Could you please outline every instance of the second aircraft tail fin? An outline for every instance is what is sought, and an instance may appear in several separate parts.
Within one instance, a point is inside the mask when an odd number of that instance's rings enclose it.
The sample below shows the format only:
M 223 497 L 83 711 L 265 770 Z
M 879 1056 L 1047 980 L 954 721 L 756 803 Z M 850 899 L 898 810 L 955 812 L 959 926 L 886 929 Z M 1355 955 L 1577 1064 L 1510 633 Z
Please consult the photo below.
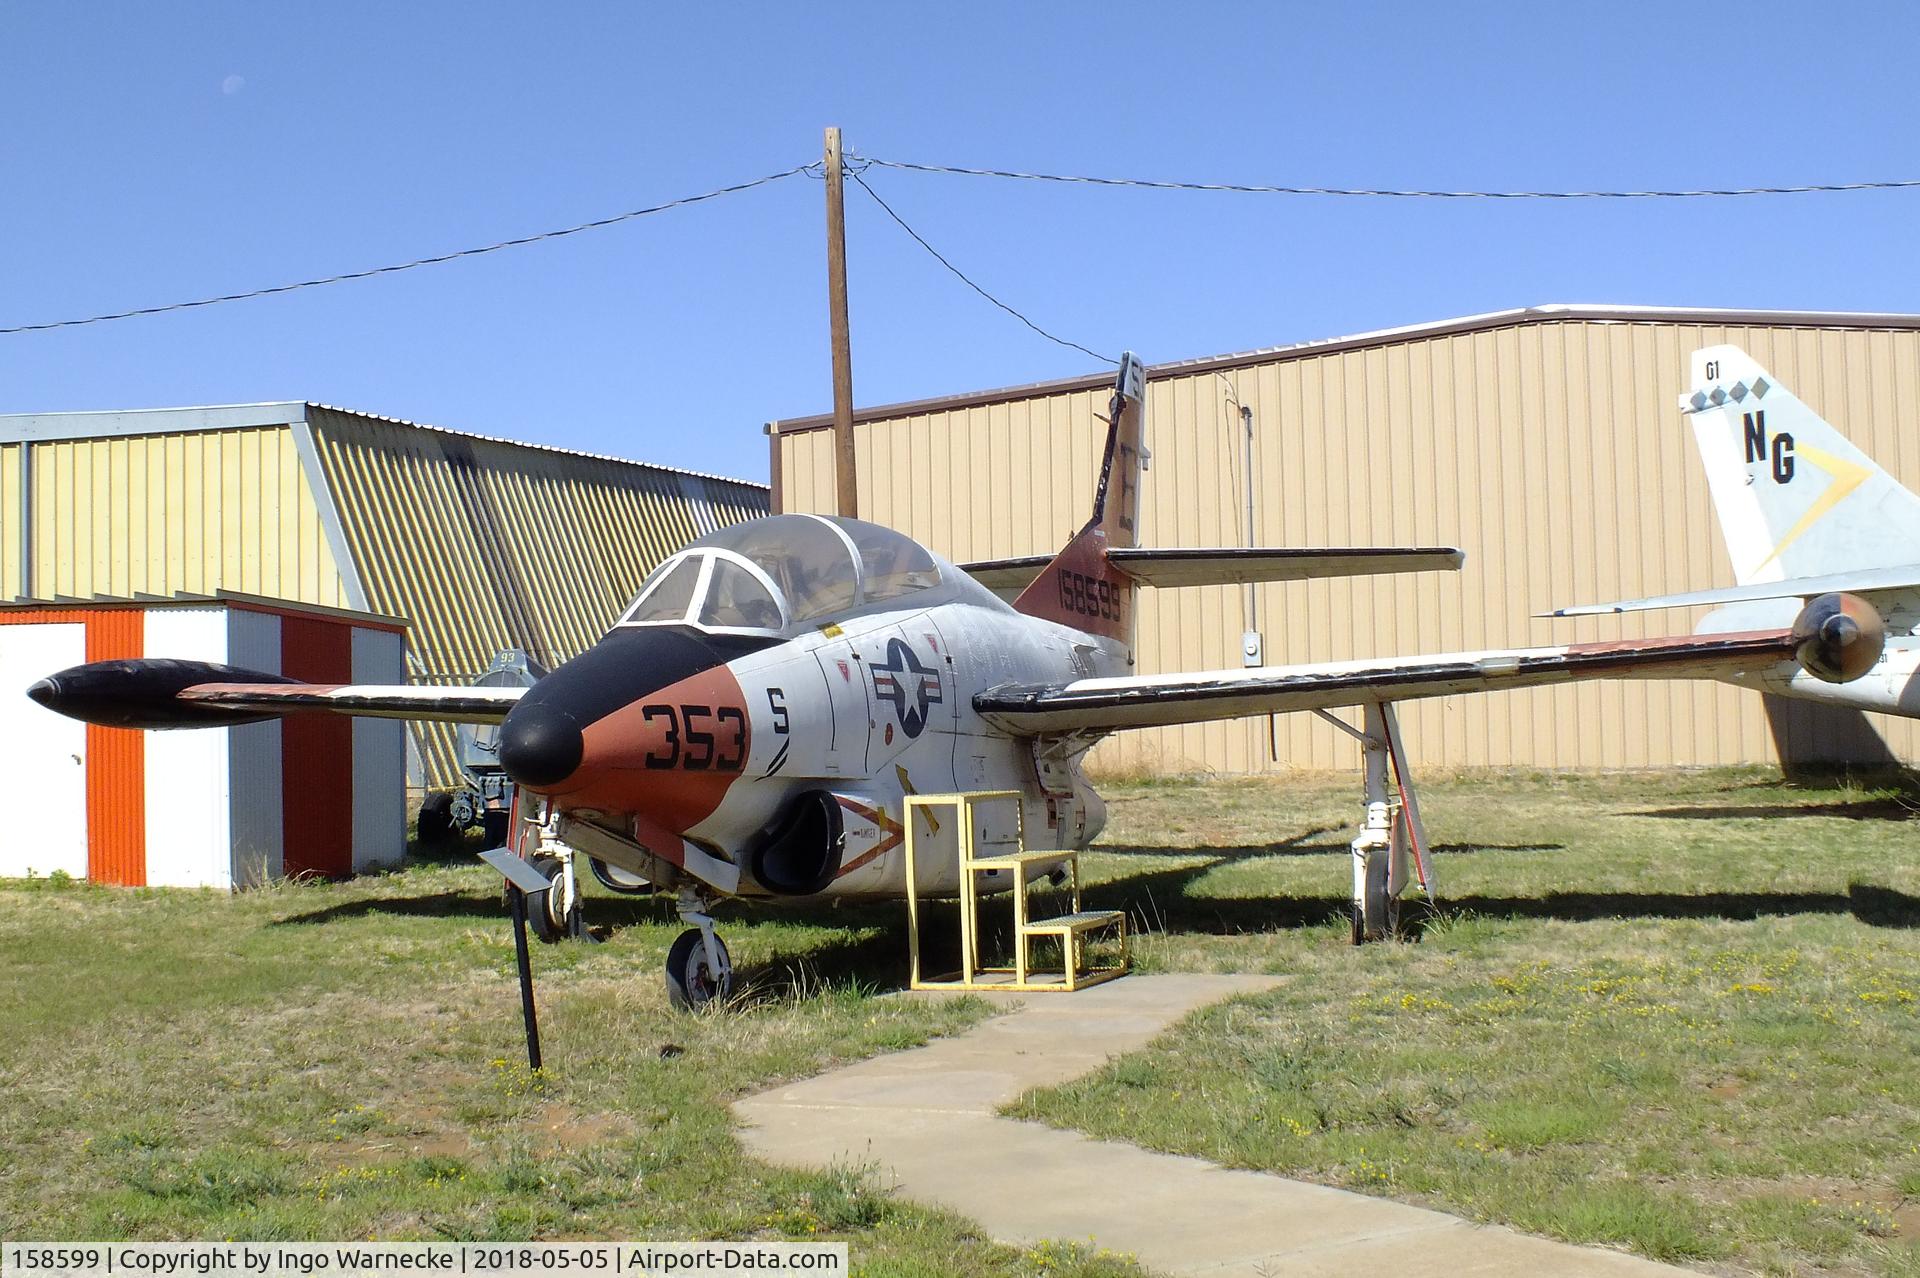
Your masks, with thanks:
M 1692 354 L 1690 389 L 1680 400 L 1691 421 L 1736 579 L 1740 585 L 1874 568 L 1920 563 L 1920 498 L 1899 483 L 1738 346 L 1722 345 L 1699 349 Z

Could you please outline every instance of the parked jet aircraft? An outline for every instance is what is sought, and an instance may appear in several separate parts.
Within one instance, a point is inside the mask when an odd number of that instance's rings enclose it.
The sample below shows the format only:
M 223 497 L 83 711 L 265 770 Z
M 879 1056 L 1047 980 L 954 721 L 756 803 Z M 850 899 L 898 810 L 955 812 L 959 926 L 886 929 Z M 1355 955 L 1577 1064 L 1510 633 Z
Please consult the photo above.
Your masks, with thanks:
M 528 807 L 520 847 L 555 879 L 545 906 L 549 929 L 571 917 L 576 851 L 617 887 L 675 890 L 688 930 L 669 953 L 668 987 L 678 1003 L 701 1003 L 730 989 L 731 965 L 709 913 L 721 897 L 899 897 L 904 890 L 904 797 L 917 792 L 1018 790 L 1028 849 L 1084 849 L 1104 826 L 1104 805 L 1080 767 L 1094 741 L 1122 729 L 1337 707 L 1362 707 L 1369 816 L 1354 846 L 1355 940 L 1387 932 L 1395 898 L 1406 883 L 1405 847 L 1417 830 L 1391 710 L 1398 700 L 1607 677 L 1709 676 L 1799 668 L 1839 681 L 1857 675 L 1878 657 L 1878 631 L 1855 623 L 1861 604 L 1836 595 L 1813 600 L 1790 626 L 1747 633 L 1152 675 L 1133 672 L 1132 623 L 1137 588 L 1458 567 L 1458 551 L 1430 548 L 1163 550 L 1137 547 L 1145 370 L 1129 353 L 1116 380 L 1091 518 L 1057 555 L 960 568 L 897 532 L 853 519 L 789 513 L 738 525 L 698 540 L 658 566 L 623 617 L 595 646 L 527 688 L 313 685 L 204 663 L 159 659 L 94 663 L 53 674 L 30 691 L 41 704 L 97 723 L 144 728 L 211 726 L 307 712 L 499 723 L 499 754 Z M 958 893 L 957 847 L 921 868 L 923 890 Z M 1400 775 L 1402 804 L 1389 802 L 1388 761 Z M 981 581 L 1023 589 L 1009 605 Z M 982 840 L 1009 841 L 1009 819 Z
M 1771 693 L 1920 718 L 1920 539 L 1920 497 L 1903 487 L 1738 346 L 1718 344 L 1692 353 L 1690 389 L 1679 400 L 1690 420 L 1737 583 L 1734 587 L 1559 609 L 1550 616 L 1562 617 L 1717 604 L 1695 628 L 1702 635 L 1790 624 L 1802 601 L 1834 591 L 1849 591 L 1847 612 L 1865 629 L 1888 631 L 1879 658 L 1860 678 L 1833 683 L 1811 670 L 1786 667 L 1729 673 L 1727 680 Z

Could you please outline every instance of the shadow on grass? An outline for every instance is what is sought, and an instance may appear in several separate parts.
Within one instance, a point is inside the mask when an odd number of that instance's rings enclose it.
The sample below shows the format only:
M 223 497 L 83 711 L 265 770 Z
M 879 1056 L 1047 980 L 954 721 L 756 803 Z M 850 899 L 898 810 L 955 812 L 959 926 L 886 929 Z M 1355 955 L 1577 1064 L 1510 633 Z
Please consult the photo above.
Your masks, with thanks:
M 764 907 L 724 906 L 719 920 L 723 933 L 749 933 L 761 927 L 814 926 L 833 930 L 810 941 L 797 941 L 769 961 L 740 970 L 741 995 L 751 1001 L 798 996 L 829 988 L 900 989 L 908 984 L 909 962 L 904 910 L 897 902 L 834 906 L 797 902 Z M 1872 927 L 1920 929 L 1920 897 L 1876 885 L 1852 884 L 1845 892 L 1551 892 L 1538 896 L 1448 895 L 1443 908 L 1489 919 L 1588 921 L 1603 919 L 1722 919 L 1740 921 L 1797 915 L 1849 915 Z M 1091 886 L 1088 907 L 1124 909 L 1135 927 L 1171 935 L 1224 936 L 1314 928 L 1346 922 L 1351 906 L 1344 896 L 1217 897 L 1192 893 L 1197 881 L 1221 865 L 1266 854 L 1258 849 L 1120 849 L 1131 856 L 1206 858 L 1198 864 L 1154 869 Z M 283 918 L 273 926 L 306 925 L 371 916 L 470 919 L 499 922 L 506 937 L 506 910 L 496 893 L 463 891 L 347 902 Z M 666 899 L 626 899 L 589 895 L 583 903 L 589 927 L 600 933 L 636 926 L 676 924 L 675 906 Z M 932 977 L 959 968 L 958 909 L 951 901 L 925 904 L 921 912 L 922 971 Z M 1000 965 L 1011 952 L 1010 920 L 994 909 L 983 916 L 982 960 Z M 1036 901 L 1036 918 L 1054 911 Z M 1408 902 L 1415 916 L 1425 913 L 1420 903 Z
M 834 929 L 818 942 L 737 971 L 736 998 L 752 1004 L 829 988 L 900 989 L 908 984 L 909 964 L 904 908 L 895 903 L 847 905 L 837 908 L 810 902 L 744 906 L 725 902 L 715 913 L 722 935 L 745 933 L 759 927 L 812 926 Z M 350 901 L 287 916 L 267 926 L 309 926 L 369 917 L 471 920 L 480 924 L 498 923 L 503 946 L 511 946 L 509 915 L 500 894 L 472 890 Z M 668 898 L 624 898 L 588 894 L 581 904 L 588 929 L 601 937 L 634 926 L 676 926 L 679 922 L 676 905 Z M 925 972 L 937 975 L 959 966 L 957 904 L 937 901 L 921 907 Z M 982 952 L 990 958 L 1004 953 L 1009 927 L 983 929 Z
M 1882 887 L 1855 883 L 1844 893 L 1551 893 L 1542 897 L 1448 896 L 1443 908 L 1483 918 L 1585 921 L 1614 918 L 1751 920 L 1804 914 L 1849 915 L 1872 927 L 1920 928 L 1920 898 Z M 1171 935 L 1223 936 L 1344 925 L 1351 913 L 1346 897 L 1215 898 L 1186 895 L 1186 888 L 1213 865 L 1154 872 L 1102 884 L 1090 891 L 1089 907 L 1125 909 L 1133 926 Z M 906 925 L 898 907 L 870 906 L 858 910 L 864 934 L 835 939 L 804 954 L 742 973 L 751 988 L 767 997 L 818 986 L 853 985 L 880 990 L 905 988 L 908 975 Z M 947 907 L 922 912 L 922 971 L 931 977 L 959 968 L 957 911 Z M 1011 936 L 1004 920 L 995 919 L 981 942 L 984 960 L 1005 963 Z M 1408 920 L 1414 940 L 1426 908 L 1409 901 Z M 835 920 L 845 926 L 856 922 L 842 910 Z
M 1336 831 L 1337 827 L 1325 827 L 1306 832 L 1293 838 L 1266 845 L 1231 846 L 1207 845 L 1184 847 L 1155 847 L 1111 846 L 1096 848 L 1093 853 L 1121 856 L 1131 859 L 1182 859 L 1209 858 L 1212 865 L 1274 857 L 1346 855 L 1351 851 L 1348 839 L 1329 841 L 1308 841 Z M 1520 843 L 1508 844 L 1451 842 L 1432 845 L 1431 850 L 1452 855 L 1486 852 L 1553 852 L 1566 850 L 1562 843 Z
M 1657 818 L 1710 820 L 1751 818 L 1764 819 L 1821 817 L 1861 821 L 1875 820 L 1898 821 L 1913 820 L 1920 816 L 1920 798 L 1897 797 L 1826 804 L 1742 805 L 1718 806 L 1705 805 L 1679 806 L 1631 812 L 1622 815 Z
M 1920 803 L 1920 770 L 1900 766 L 1886 767 L 1813 763 L 1797 765 L 1788 775 L 1735 782 L 1719 787 L 1720 794 L 1765 790 L 1786 793 L 1827 790 L 1843 787 L 1887 792 Z
M 1443 906 L 1488 918 L 1586 921 L 1607 918 L 1709 919 L 1747 920 L 1801 914 L 1851 915 L 1873 927 L 1920 928 L 1920 897 L 1875 885 L 1853 884 L 1844 892 L 1550 892 L 1537 896 L 1447 895 Z M 1163 932 L 1218 935 L 1318 926 L 1347 918 L 1352 905 L 1346 897 L 1218 897 L 1191 894 L 1192 883 L 1228 860 L 1222 858 L 1206 863 L 1126 877 L 1099 885 L 1095 904 L 1124 909 Z
M 427 895 L 359 899 L 287 916 L 272 922 L 269 926 L 304 926 L 365 917 L 498 919 L 505 923 L 509 916 L 501 893 L 468 890 L 440 892 Z M 613 929 L 638 925 L 671 923 L 677 916 L 673 903 L 663 898 L 624 898 L 604 896 L 585 896 L 582 906 L 588 928 Z

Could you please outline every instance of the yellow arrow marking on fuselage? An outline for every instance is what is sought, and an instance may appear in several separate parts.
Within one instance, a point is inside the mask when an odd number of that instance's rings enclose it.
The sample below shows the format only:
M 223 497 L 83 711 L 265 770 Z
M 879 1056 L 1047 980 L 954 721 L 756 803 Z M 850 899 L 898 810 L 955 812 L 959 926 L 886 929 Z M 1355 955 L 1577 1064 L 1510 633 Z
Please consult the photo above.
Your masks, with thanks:
M 1870 469 L 1834 456 L 1814 447 L 1802 444 L 1795 447 L 1794 452 L 1797 458 L 1809 461 L 1831 476 L 1833 481 L 1774 547 L 1772 553 L 1752 570 L 1755 574 L 1777 558 L 1785 549 L 1862 484 L 1872 474 Z
M 918 792 L 905 768 L 899 765 L 895 765 L 896 776 L 906 795 L 917 795 Z M 940 822 L 931 809 L 924 807 L 920 809 L 928 824 L 930 837 L 939 835 Z

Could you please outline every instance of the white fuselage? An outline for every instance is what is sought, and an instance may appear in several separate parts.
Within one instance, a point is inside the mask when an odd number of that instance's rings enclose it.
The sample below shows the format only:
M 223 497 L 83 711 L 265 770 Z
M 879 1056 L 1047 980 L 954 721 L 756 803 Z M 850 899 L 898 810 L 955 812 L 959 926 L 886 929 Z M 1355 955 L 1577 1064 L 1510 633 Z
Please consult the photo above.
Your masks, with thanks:
M 1759 675 L 1728 680 L 1743 686 L 1790 697 L 1856 709 L 1920 718 L 1920 635 L 1889 636 L 1877 663 L 1868 673 L 1848 683 L 1832 683 L 1820 679 L 1796 665 L 1785 663 Z
M 906 893 L 906 796 L 969 791 L 1016 791 L 1019 804 L 987 802 L 976 810 L 977 837 L 982 849 L 1083 850 L 1105 825 L 1105 806 L 1079 768 L 1085 742 L 1042 761 L 1031 738 L 1014 738 L 989 726 L 972 708 L 975 694 L 1001 684 L 1060 681 L 1125 672 L 1130 662 L 1122 644 L 1007 609 L 982 591 L 979 601 L 962 596 L 924 606 L 866 611 L 736 658 L 726 664 L 750 723 L 743 763 L 710 813 L 684 829 L 680 849 L 651 848 L 718 892 L 759 895 L 751 876 L 740 873 L 739 852 L 776 822 L 802 792 L 826 790 L 839 802 L 846 838 L 838 873 L 819 895 L 848 898 L 900 897 Z M 922 809 L 916 820 L 916 890 L 925 895 L 953 895 L 959 888 L 954 821 Z M 605 826 L 604 816 L 578 813 Z

